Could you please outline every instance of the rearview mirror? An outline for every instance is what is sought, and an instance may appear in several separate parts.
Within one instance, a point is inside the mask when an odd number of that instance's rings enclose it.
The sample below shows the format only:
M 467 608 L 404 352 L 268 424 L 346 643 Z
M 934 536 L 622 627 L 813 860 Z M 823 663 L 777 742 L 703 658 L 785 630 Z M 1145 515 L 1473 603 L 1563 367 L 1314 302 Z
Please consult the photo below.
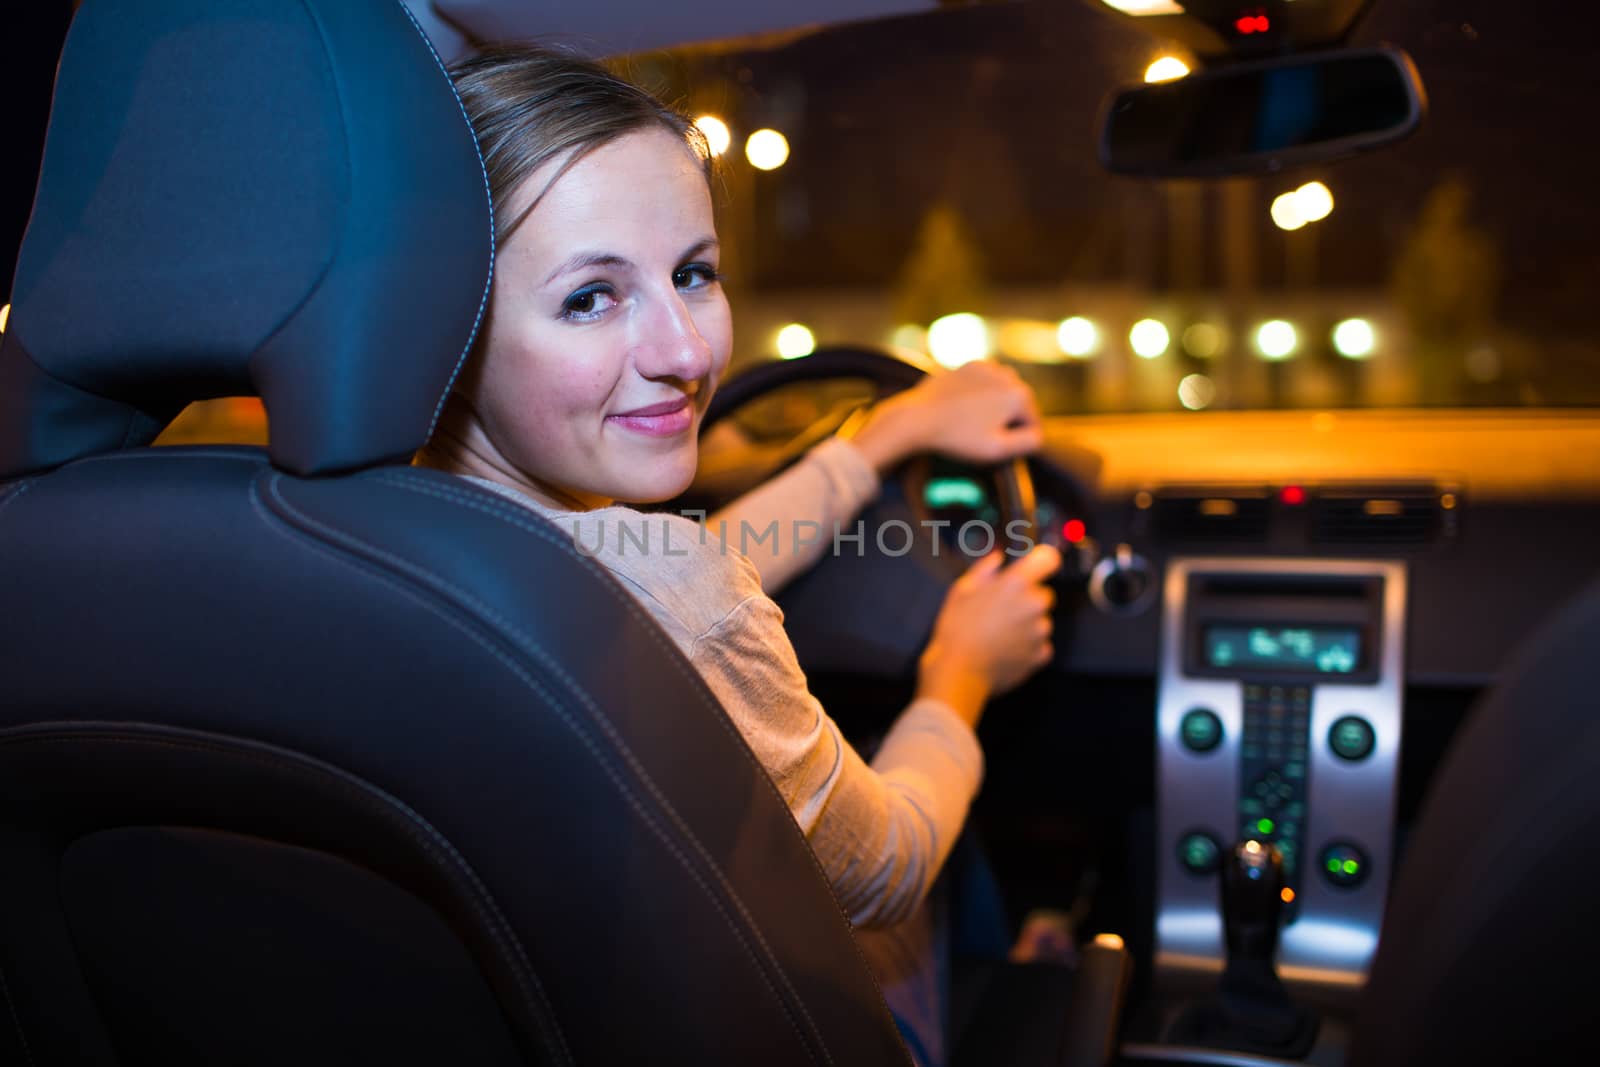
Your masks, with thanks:
M 1279 170 L 1360 152 L 1397 141 L 1416 129 L 1426 109 L 1421 82 L 1408 55 L 1394 48 L 1375 48 L 1329 52 L 1229 66 L 1195 73 L 1178 80 L 1121 90 L 1109 100 L 1102 123 L 1101 159 L 1115 173 L 1155 177 L 1211 177 Z

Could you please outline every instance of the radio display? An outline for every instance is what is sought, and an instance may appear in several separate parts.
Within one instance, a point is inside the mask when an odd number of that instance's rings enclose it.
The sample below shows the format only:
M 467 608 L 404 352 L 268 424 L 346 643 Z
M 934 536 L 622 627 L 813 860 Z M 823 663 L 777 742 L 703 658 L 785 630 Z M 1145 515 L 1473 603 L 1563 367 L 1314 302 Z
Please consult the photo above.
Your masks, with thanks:
M 1221 669 L 1268 670 L 1324 674 L 1350 674 L 1363 665 L 1362 627 L 1322 626 L 1290 627 L 1242 624 L 1213 624 L 1203 627 L 1203 653 L 1205 666 Z

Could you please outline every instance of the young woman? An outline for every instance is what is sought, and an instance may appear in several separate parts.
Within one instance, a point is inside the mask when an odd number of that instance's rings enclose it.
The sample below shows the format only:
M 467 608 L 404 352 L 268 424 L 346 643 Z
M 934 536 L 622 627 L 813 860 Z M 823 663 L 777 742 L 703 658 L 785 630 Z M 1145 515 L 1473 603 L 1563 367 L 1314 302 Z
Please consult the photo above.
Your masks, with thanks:
M 595 65 L 549 50 L 494 51 L 459 68 L 456 83 L 483 150 L 496 212 L 497 254 L 490 310 L 481 339 L 420 462 L 474 479 L 553 520 L 636 596 L 701 673 L 779 789 L 857 927 L 891 927 L 916 914 L 959 832 L 983 771 L 974 731 L 987 699 L 1017 684 L 1049 659 L 1051 594 L 1044 582 L 1060 563 L 1053 549 L 1039 548 L 1002 571 L 998 554 L 976 562 L 949 592 L 919 666 L 916 700 L 900 714 L 869 766 L 849 745 L 809 691 L 769 594 L 823 552 L 830 538 L 796 550 L 785 532 L 776 551 L 744 555 L 686 518 L 644 514 L 626 506 L 668 500 L 687 488 L 696 470 L 698 424 L 731 354 L 731 315 L 721 287 L 705 144 L 687 119 Z M 831 440 L 724 512 L 732 529 L 806 520 L 825 531 L 848 524 L 877 491 L 880 475 L 917 451 L 935 450 L 973 461 L 996 461 L 1038 447 L 1041 431 L 1030 391 L 1009 371 L 982 363 L 929 381 L 879 404 L 852 440 Z M 896 980 L 914 978 L 917 937 L 879 958 L 892 1003 Z

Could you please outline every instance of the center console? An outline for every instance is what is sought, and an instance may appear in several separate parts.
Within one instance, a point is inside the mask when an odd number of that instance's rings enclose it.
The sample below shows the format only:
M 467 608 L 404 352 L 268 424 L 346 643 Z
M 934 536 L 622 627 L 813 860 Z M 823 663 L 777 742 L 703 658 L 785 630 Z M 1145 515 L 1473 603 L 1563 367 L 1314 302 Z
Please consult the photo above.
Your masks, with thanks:
M 1162 644 L 1157 715 L 1156 920 L 1155 989 L 1174 1003 L 1186 992 L 1214 988 L 1227 960 L 1218 872 L 1241 842 L 1256 842 L 1281 857 L 1281 924 L 1276 949 L 1277 974 L 1295 999 L 1332 1006 L 1354 1001 L 1376 947 L 1390 876 L 1400 743 L 1406 591 L 1405 565 L 1387 560 L 1176 558 L 1166 568 L 1162 592 Z

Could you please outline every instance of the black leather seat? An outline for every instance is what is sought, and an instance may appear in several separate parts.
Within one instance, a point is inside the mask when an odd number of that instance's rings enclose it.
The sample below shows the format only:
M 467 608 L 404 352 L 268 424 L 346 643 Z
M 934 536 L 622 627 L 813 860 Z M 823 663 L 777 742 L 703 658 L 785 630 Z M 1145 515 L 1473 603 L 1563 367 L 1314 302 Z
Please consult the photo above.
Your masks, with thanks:
M 398 0 L 90 0 L 75 19 L 62 60 L 43 171 L 0 353 L 0 1021 L 0 1064 L 562 1063 L 896 1064 L 907 1055 L 826 881 L 774 788 L 693 671 L 613 580 L 573 550 L 567 537 L 501 498 L 405 461 L 423 441 L 478 322 L 491 270 L 490 212 L 480 160 L 448 80 Z M 184 404 L 206 396 L 260 394 L 271 413 L 271 448 L 144 448 Z

